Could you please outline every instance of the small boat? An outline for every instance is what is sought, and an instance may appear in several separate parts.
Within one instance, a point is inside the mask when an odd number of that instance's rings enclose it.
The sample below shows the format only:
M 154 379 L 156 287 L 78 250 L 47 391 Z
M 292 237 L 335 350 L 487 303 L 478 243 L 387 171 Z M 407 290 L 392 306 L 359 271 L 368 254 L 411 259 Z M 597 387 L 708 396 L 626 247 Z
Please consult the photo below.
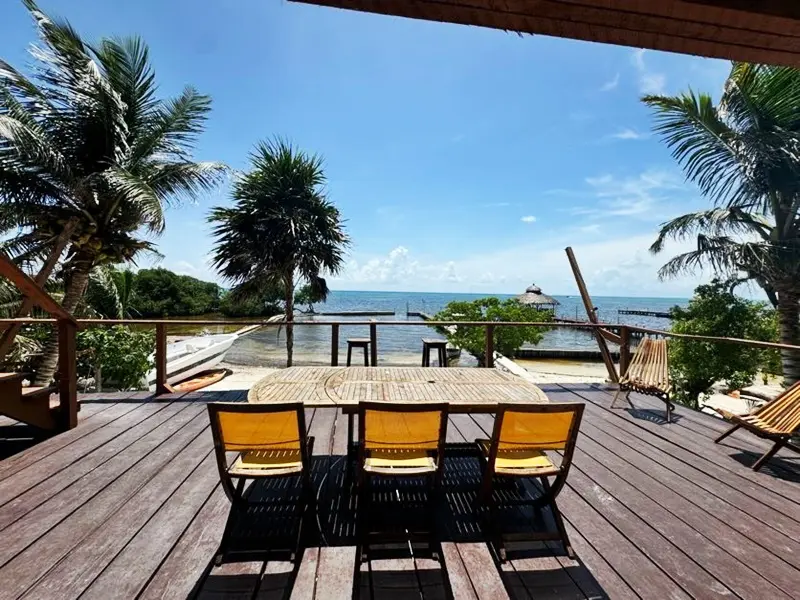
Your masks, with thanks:
M 220 381 L 233 372 L 229 369 L 219 368 L 211 370 L 204 371 L 195 376 L 190 379 L 181 382 L 172 386 L 174 391 L 183 393 L 195 391 L 202 389 Z
M 200 373 L 211 369 L 221 362 L 235 340 L 240 336 L 236 333 L 206 335 L 193 337 L 167 345 L 167 384 L 174 384 L 191 378 Z M 155 390 L 156 372 L 154 368 L 147 374 L 147 386 L 151 391 Z

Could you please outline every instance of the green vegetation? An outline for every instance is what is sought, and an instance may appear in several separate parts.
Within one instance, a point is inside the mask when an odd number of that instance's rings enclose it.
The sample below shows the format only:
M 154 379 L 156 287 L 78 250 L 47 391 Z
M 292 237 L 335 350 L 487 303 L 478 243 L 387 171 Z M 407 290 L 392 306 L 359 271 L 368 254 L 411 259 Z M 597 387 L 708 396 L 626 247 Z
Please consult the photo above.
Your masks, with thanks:
M 489 297 L 471 301 L 456 301 L 448 303 L 446 307 L 434 316 L 434 320 L 453 321 L 547 322 L 552 320 L 552 311 L 538 309 L 532 306 L 522 304 L 513 298 L 502 301 L 495 297 Z M 494 345 L 497 352 L 510 357 L 525 343 L 537 344 L 541 341 L 545 328 L 521 326 L 519 327 L 495 327 Z M 440 333 L 446 336 L 450 344 L 457 346 L 473 354 L 481 364 L 485 364 L 485 346 L 486 336 L 484 327 L 456 325 L 451 328 L 439 328 Z
M 136 314 L 145 317 L 195 316 L 219 311 L 223 289 L 215 283 L 207 282 L 185 275 L 179 275 L 163 268 L 144 269 L 137 272 L 134 281 L 131 305 Z
M 800 156 L 796 151 L 800 134 L 800 70 L 794 68 L 734 63 L 719 104 L 714 106 L 711 96 L 690 91 L 676 97 L 646 96 L 642 100 L 654 110 L 657 128 L 687 176 L 713 204 L 713 208 L 679 217 L 664 224 L 651 250 L 660 253 L 667 239 L 683 239 L 696 236 L 698 248 L 671 259 L 659 272 L 666 277 L 708 265 L 722 277 L 739 276 L 755 281 L 766 293 L 778 313 L 781 343 L 800 346 Z M 800 350 L 783 350 L 781 354 L 785 385 L 800 380 Z
M 226 168 L 219 163 L 193 162 L 192 152 L 210 109 L 210 99 L 189 86 L 176 98 L 158 99 L 156 81 L 146 44 L 139 38 L 104 38 L 90 45 L 65 20 L 53 20 L 39 10 L 34 0 L 23 0 L 33 18 L 41 40 L 32 56 L 36 64 L 30 79 L 4 61 L 0 61 L 0 193 L 5 198 L 0 208 L 0 233 L 6 238 L 1 249 L 21 263 L 34 265 L 60 250 L 56 245 L 60 234 L 69 231 L 66 256 L 61 268 L 65 286 L 62 306 L 73 313 L 85 295 L 92 270 L 98 266 L 131 262 L 140 254 L 155 250 L 151 237 L 164 231 L 164 204 L 183 198 L 190 200 L 216 185 Z M 49 384 L 57 363 L 57 344 L 54 336 L 47 344 L 35 379 L 38 384 Z
M 708 393 L 716 382 L 725 381 L 729 389 L 739 389 L 750 384 L 761 369 L 775 369 L 775 352 L 740 345 L 676 338 L 671 338 L 669 348 L 670 372 L 676 389 L 674 396 L 677 401 L 696 408 L 700 397 Z M 714 280 L 711 284 L 699 286 L 686 308 L 674 307 L 671 311 L 672 331 L 676 333 L 754 339 L 773 342 L 776 332 L 775 312 L 764 303 L 750 301 L 734 295 L 730 284 Z
M 316 298 L 326 298 L 328 289 L 322 273 L 336 274 L 343 266 L 345 249 L 349 243 L 339 211 L 326 197 L 324 187 L 326 181 L 320 157 L 297 150 L 287 143 L 279 140 L 259 144 L 251 156 L 251 170 L 235 181 L 232 193 L 234 206 L 213 208 L 208 220 L 214 225 L 215 244 L 212 261 L 219 273 L 235 285 L 232 293 L 235 298 L 264 300 L 276 288 L 282 288 L 285 317 L 289 325 L 286 330 L 287 366 L 292 365 L 294 296 L 296 283 L 306 283 Z
M 140 389 L 144 378 L 153 366 L 150 357 L 154 349 L 155 337 L 153 330 L 137 329 L 119 325 L 110 327 L 94 327 L 79 331 L 77 339 L 78 374 L 82 377 L 94 377 L 97 390 L 114 388 L 120 390 Z

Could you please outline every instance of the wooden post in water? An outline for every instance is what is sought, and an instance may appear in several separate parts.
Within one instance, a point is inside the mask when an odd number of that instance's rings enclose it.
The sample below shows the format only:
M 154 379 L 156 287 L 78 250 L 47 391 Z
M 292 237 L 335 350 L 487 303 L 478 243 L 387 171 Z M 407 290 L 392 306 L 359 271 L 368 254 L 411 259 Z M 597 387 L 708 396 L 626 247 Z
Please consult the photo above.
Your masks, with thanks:
M 485 325 L 486 332 L 485 351 L 485 368 L 494 368 L 494 362 L 494 325 Z
M 619 370 L 621 379 L 627 372 L 631 357 L 630 350 L 630 329 L 624 324 L 620 329 L 620 353 Z
M 156 341 L 155 356 L 156 378 L 156 388 L 155 392 L 156 396 L 168 393 L 175 391 L 167 384 L 167 346 L 166 325 L 163 323 L 156 323 Z
M 375 320 L 371 320 L 370 326 L 370 344 L 371 358 L 370 362 L 373 367 L 377 366 L 377 324 Z
M 333 323 L 331 329 L 331 366 L 335 367 L 338 366 L 339 335 L 339 323 Z
M 60 410 L 60 424 L 63 429 L 72 429 L 78 425 L 77 377 L 76 356 L 76 335 L 77 327 L 75 321 L 64 319 L 59 319 L 58 324 L 59 364 L 59 372 L 58 379 Z

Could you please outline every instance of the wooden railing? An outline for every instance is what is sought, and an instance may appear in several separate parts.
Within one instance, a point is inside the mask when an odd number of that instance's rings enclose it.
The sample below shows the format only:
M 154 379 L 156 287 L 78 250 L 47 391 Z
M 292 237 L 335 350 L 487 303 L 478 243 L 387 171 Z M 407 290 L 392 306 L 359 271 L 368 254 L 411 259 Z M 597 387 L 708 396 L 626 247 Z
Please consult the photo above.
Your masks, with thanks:
M 720 343 L 730 343 L 766 349 L 785 349 L 800 350 L 799 346 L 745 339 L 683 334 L 628 325 L 597 323 L 464 321 L 409 321 L 339 320 L 335 321 L 293 321 L 293 327 L 331 327 L 330 365 L 335 366 L 339 364 L 340 326 L 369 326 L 371 364 L 376 366 L 378 355 L 378 327 L 408 326 L 437 327 L 460 326 L 485 327 L 484 367 L 494 367 L 495 331 L 500 327 L 530 327 L 592 330 L 597 335 L 620 345 L 619 374 L 612 365 L 609 377 L 614 381 L 627 370 L 631 357 L 631 341 L 638 335 L 655 335 Z M 0 319 L 0 327 L 15 324 L 31 324 L 35 323 L 57 325 L 59 333 L 59 369 L 58 380 L 59 394 L 66 426 L 73 427 L 77 422 L 77 380 L 75 366 L 75 334 L 78 329 L 93 326 L 133 325 L 154 327 L 156 334 L 155 354 L 156 384 L 156 394 L 162 394 L 171 391 L 167 383 L 167 365 L 166 361 L 168 328 L 174 326 L 240 326 L 257 325 L 273 328 L 283 326 L 284 322 L 271 322 L 255 319 L 251 320 L 139 319 L 22 319 Z M 616 329 L 620 334 L 610 333 L 607 329 Z

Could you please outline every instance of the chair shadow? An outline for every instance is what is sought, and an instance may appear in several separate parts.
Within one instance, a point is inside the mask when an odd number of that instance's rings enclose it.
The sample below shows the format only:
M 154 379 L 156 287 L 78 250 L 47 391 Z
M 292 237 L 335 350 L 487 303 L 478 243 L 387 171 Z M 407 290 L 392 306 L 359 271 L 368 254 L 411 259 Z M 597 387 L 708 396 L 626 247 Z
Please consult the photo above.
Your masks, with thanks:
M 34 427 L 22 424 L 0 426 L 0 460 L 8 458 L 37 444 L 51 436 L 52 434 Z
M 797 483 L 800 483 L 800 455 L 798 455 L 798 460 L 783 456 L 774 456 L 763 465 L 759 471 L 760 473 L 767 474 L 776 478 Z M 732 447 L 728 444 L 723 444 L 727 447 L 735 451 L 729 455 L 731 458 L 749 469 L 763 454 L 739 448 Z
M 632 407 L 634 408 L 628 407 L 623 409 L 635 419 L 640 420 L 645 420 L 658 425 L 665 425 L 669 424 L 666 418 L 666 414 L 664 410 L 654 409 L 647 408 L 647 409 Z M 671 423 L 674 424 L 680 422 L 682 416 L 673 412 L 671 418 Z
M 348 473 L 343 456 L 317 456 L 312 459 L 312 476 L 318 495 L 317 512 L 293 523 L 290 507 L 300 490 L 291 487 L 290 480 L 258 482 L 251 487 L 250 497 L 260 503 L 242 513 L 235 529 L 236 535 L 229 539 L 231 553 L 226 562 L 247 561 L 287 561 L 291 553 L 292 540 L 300 540 L 300 551 L 285 573 L 231 573 L 229 569 L 216 569 L 209 563 L 206 579 L 198 582 L 198 591 L 222 597 L 240 590 L 253 590 L 261 597 L 289 598 L 296 582 L 303 554 L 309 548 L 343 546 L 354 548 L 356 557 L 352 573 L 352 598 L 456 598 L 442 547 L 443 542 L 488 544 L 487 524 L 515 533 L 555 528 L 550 511 L 545 508 L 536 519 L 533 511 L 516 508 L 494 514 L 490 524 L 486 512 L 476 508 L 481 466 L 476 453 L 456 448 L 445 459 L 444 494 L 436 504 L 435 531 L 427 541 L 370 544 L 365 563 L 359 560 L 361 550 L 356 532 L 356 497 L 353 479 Z M 511 597 L 533 597 L 559 598 L 576 597 L 583 588 L 602 589 L 581 561 L 567 559 L 560 543 L 520 542 L 508 545 L 510 563 L 501 565 L 490 543 L 486 561 L 469 568 L 494 568 Z M 422 480 L 401 483 L 390 480 L 375 486 L 369 523 L 380 531 L 420 530 L 430 522 Z M 530 492 L 518 486 L 498 483 L 498 495 L 507 497 Z

